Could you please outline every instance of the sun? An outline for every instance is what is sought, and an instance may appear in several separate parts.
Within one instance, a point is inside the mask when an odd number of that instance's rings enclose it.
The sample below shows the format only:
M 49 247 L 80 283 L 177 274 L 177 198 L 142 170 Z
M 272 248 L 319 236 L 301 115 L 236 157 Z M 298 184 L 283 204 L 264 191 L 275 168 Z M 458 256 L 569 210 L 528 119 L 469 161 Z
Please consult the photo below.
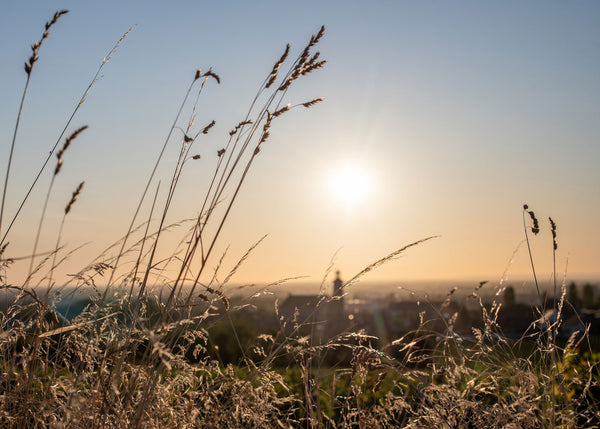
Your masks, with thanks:
M 347 206 L 355 206 L 366 202 L 372 190 L 372 181 L 371 176 L 366 168 L 359 164 L 349 163 L 338 167 L 332 173 L 329 184 L 331 193 L 335 200 Z

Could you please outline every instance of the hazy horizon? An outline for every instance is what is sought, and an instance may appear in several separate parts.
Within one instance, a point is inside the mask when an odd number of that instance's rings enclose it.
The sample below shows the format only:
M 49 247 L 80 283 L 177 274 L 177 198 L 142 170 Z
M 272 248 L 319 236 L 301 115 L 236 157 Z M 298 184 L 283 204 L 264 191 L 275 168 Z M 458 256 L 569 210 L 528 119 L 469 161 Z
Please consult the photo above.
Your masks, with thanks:
M 537 297 L 537 292 L 533 278 L 513 278 L 486 282 L 483 286 L 479 287 L 480 282 L 472 279 L 435 280 L 371 281 L 359 281 L 345 289 L 345 295 L 350 299 L 358 298 L 365 299 L 393 297 L 400 300 L 411 300 L 426 299 L 437 300 L 444 299 L 451 293 L 455 300 L 461 301 L 474 292 L 487 299 L 496 295 L 505 288 L 510 286 L 514 288 L 517 301 L 523 302 Z M 232 299 L 252 297 L 257 298 L 275 297 L 284 298 L 290 295 L 313 295 L 318 294 L 333 295 L 333 279 L 328 279 L 322 286 L 320 282 L 294 281 L 275 284 L 263 283 L 252 283 L 228 284 L 222 287 L 216 286 Z M 68 299 L 72 296 L 85 296 L 94 291 L 105 292 L 106 285 L 96 285 L 96 287 L 68 287 L 63 289 L 59 285 L 51 290 Z M 591 284 L 600 294 L 600 278 L 569 278 L 564 285 L 565 289 L 572 283 L 577 284 L 579 294 L 585 284 Z M 148 292 L 153 295 L 165 297 L 167 292 L 171 290 L 168 286 L 150 286 Z M 552 295 L 554 285 L 551 279 L 539 281 L 540 292 L 547 292 Z M 129 291 L 128 287 L 114 287 L 110 290 L 118 295 Z M 562 278 L 557 284 L 557 298 L 562 294 L 563 283 Z M 206 288 L 201 284 L 196 287 L 197 294 L 206 293 Z M 43 295 L 47 287 L 39 287 L 35 289 Z M 182 291 L 190 291 L 190 285 L 185 285 Z

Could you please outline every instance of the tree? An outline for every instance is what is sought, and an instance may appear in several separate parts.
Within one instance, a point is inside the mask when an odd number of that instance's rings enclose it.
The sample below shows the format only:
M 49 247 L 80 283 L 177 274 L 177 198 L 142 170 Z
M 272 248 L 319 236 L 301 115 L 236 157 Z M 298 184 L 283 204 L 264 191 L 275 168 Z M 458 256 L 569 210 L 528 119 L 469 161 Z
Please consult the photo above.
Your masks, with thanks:
M 574 281 L 569 284 L 567 295 L 567 299 L 569 303 L 573 306 L 575 310 L 579 310 L 581 306 L 581 302 L 578 296 L 577 287 L 577 286 Z
M 542 307 L 543 309 L 547 309 L 553 305 L 554 301 L 554 298 L 551 303 L 549 300 L 548 293 L 548 291 L 544 290 L 541 294 L 541 301 Z
M 515 305 L 516 301 L 515 291 L 513 286 L 509 286 L 504 290 L 503 297 L 503 302 L 506 307 L 511 307 Z
M 583 287 L 582 294 L 582 307 L 585 308 L 589 308 L 593 307 L 595 302 L 594 298 L 594 288 L 590 283 L 586 283 Z

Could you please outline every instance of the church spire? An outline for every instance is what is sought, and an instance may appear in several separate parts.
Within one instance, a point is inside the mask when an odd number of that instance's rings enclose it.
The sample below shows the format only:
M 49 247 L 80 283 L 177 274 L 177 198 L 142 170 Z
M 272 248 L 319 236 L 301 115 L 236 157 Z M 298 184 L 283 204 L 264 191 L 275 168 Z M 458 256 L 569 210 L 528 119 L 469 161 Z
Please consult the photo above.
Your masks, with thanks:
M 343 294 L 343 282 L 340 277 L 340 270 L 336 270 L 336 277 L 334 281 L 334 286 L 333 295 L 336 296 L 342 296 Z

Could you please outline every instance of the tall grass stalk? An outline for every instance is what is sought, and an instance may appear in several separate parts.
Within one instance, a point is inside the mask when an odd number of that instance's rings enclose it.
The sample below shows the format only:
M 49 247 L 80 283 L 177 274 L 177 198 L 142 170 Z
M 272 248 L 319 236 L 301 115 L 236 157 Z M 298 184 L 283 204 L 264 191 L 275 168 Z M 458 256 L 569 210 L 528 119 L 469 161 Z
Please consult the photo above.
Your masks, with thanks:
M 168 143 L 172 134 L 177 127 L 178 120 L 186 104 L 188 98 L 195 83 L 200 77 L 196 71 L 196 75 L 190 84 L 178 109 L 171 127 L 168 132 L 153 168 L 145 186 L 126 233 L 125 233 L 123 241 L 107 283 L 105 298 L 110 288 L 127 242 L 134 226 L 149 188 L 164 154 Z
M 0 248 L 5 242 L 7 236 L 34 188 L 63 137 L 77 113 L 86 100 L 90 91 L 94 85 L 101 77 L 101 73 L 103 68 L 110 60 L 120 45 L 133 29 L 136 26 L 133 26 L 121 37 L 108 53 L 102 61 L 92 79 L 84 91 L 76 106 L 69 117 L 41 167 L 39 169 L 33 181 L 19 205 L 0 241 Z M 15 136 L 11 145 L 11 154 L 15 143 L 16 132 L 21 114 L 21 110 L 19 110 L 17 125 L 15 128 Z M 8 180 L 6 178 L 3 194 L 5 194 Z M 0 210 L 0 219 L 1 221 L 2 210 Z M 28 74 L 27 81 L 28 83 L 30 74 Z M 3 197 L 2 208 L 4 204 L 4 195 Z M 62 12 L 66 13 L 66 11 L 57 12 L 57 14 Z M 22 96 L 24 98 L 26 90 Z M 9 172 L 7 170 L 7 178 Z
M 61 149 L 57 155 L 57 164 L 51 179 L 46 195 L 41 213 L 40 219 L 34 242 L 28 274 L 28 278 L 32 271 L 37 251 L 37 247 L 38 245 L 43 223 L 52 189 L 56 178 L 62 167 L 63 161 L 62 156 L 73 140 L 88 127 L 84 126 L 75 131 L 69 136 L 67 138 Z
M 0 234 L 2 230 L 2 222 L 5 202 L 13 156 L 16 140 L 25 100 L 34 64 L 39 59 L 38 54 L 41 47 L 45 39 L 48 37 L 50 28 L 57 22 L 60 17 L 69 12 L 66 10 L 62 10 L 55 13 L 51 21 L 46 22 L 45 29 L 40 40 L 32 45 L 32 54 L 28 61 L 25 64 L 25 71 L 27 76 L 19 107 L 15 126 L 11 143 L 7 169 L 2 194 L 2 200 L 0 206 Z M 0 248 L 4 242 L 4 236 L 0 243 Z
M 81 192 L 85 182 L 81 182 L 72 194 L 71 198 L 65 207 L 63 216 L 61 222 L 57 237 L 52 263 L 50 270 L 49 281 L 49 290 L 53 289 L 53 274 L 56 267 L 56 258 L 58 251 L 67 214 L 68 215 Z

